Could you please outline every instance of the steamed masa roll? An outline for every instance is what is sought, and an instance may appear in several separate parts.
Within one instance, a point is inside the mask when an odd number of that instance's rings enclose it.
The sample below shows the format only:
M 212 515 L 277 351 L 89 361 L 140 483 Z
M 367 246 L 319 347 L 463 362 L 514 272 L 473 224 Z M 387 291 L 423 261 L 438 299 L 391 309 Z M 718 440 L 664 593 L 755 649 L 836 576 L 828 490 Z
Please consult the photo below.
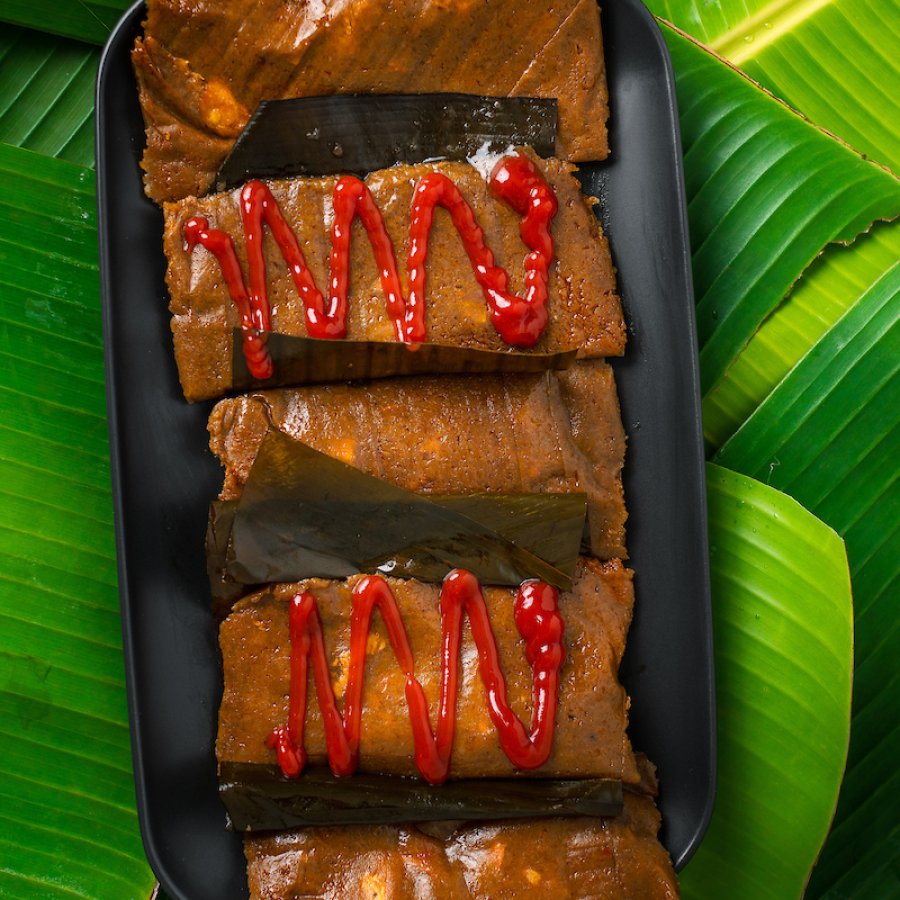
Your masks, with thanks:
M 470 259 L 447 210 L 435 208 L 425 268 L 427 273 L 424 300 L 427 342 L 480 350 L 547 353 L 572 350 L 587 358 L 621 355 L 625 345 L 625 327 L 607 240 L 568 163 L 530 157 L 554 192 L 559 207 L 550 227 L 555 249 L 548 273 L 548 321 L 536 345 L 528 351 L 509 345 L 495 328 L 482 288 L 477 282 Z M 199 217 L 231 239 L 249 291 L 249 268 L 240 208 L 240 190 L 167 204 L 164 245 L 176 359 L 185 396 L 189 401 L 220 396 L 233 388 L 232 363 L 233 331 L 242 321 L 217 257 L 207 249 L 186 243 L 185 224 Z M 410 213 L 414 190 L 422 177 L 435 171 L 448 176 L 471 207 L 497 264 L 509 273 L 509 291 L 520 297 L 524 292 L 526 247 L 520 236 L 520 216 L 505 202 L 491 195 L 483 174 L 466 162 L 442 162 L 409 166 L 400 165 L 371 174 L 365 179 L 392 243 L 403 297 L 410 291 L 406 261 L 410 242 Z M 334 189 L 338 179 L 334 176 L 265 182 L 290 229 L 296 234 L 305 262 L 318 290 L 328 297 Z M 380 271 L 359 216 L 350 228 L 347 340 L 392 342 L 398 338 L 387 306 Z M 304 303 L 269 227 L 264 228 L 265 279 L 273 333 L 309 337 Z
M 616 676 L 634 603 L 631 574 L 618 560 L 607 563 L 581 559 L 573 590 L 559 595 L 558 608 L 564 622 L 565 656 L 559 671 L 558 704 L 551 753 L 544 764 L 526 774 L 539 777 L 596 777 L 637 783 L 639 775 L 626 733 L 628 699 Z M 219 630 L 225 679 L 216 746 L 218 762 L 274 765 L 280 759 L 266 738 L 288 720 L 291 686 L 290 598 L 308 590 L 318 607 L 336 703 L 344 704 L 350 670 L 350 613 L 353 587 L 367 576 L 355 576 L 345 581 L 311 580 L 297 584 L 271 586 L 238 602 Z M 367 644 L 359 745 L 359 772 L 418 776 L 410 716 L 404 699 L 406 679 L 393 650 L 380 613 L 375 612 Z M 455 737 L 449 773 L 451 778 L 504 777 L 517 772 L 501 745 L 488 708 L 468 616 L 463 621 Z M 430 706 L 432 727 L 436 725 L 441 666 L 441 585 L 387 578 L 412 647 L 415 673 Z M 532 672 L 514 617 L 514 589 L 484 587 L 483 592 L 513 712 L 525 723 L 531 719 L 533 700 Z M 310 677 L 303 743 L 310 765 L 328 762 L 323 720 Z
M 620 475 L 624 459 L 625 441 L 612 370 L 602 360 L 579 363 L 566 372 L 511 376 L 456 376 L 386 379 L 362 385 L 330 385 L 261 392 L 219 401 L 209 418 L 210 446 L 226 469 L 221 499 L 238 498 L 269 424 L 287 435 L 388 482 L 416 492 L 446 494 L 517 492 L 529 493 L 578 491 L 587 493 L 591 553 L 602 559 L 626 557 L 624 526 L 626 516 Z
M 558 155 L 576 161 L 606 158 L 608 151 L 606 127 L 608 103 L 598 7 L 594 0 L 560 0 L 547 4 L 529 4 L 514 0 L 455 0 L 449 3 L 427 3 L 422 0 L 332 0 L 300 4 L 283 0 L 231 0 L 227 4 L 202 0 L 149 0 L 143 36 L 137 39 L 133 56 L 148 141 L 143 160 L 146 193 L 159 203 L 205 192 L 233 143 L 261 100 L 349 93 L 405 93 L 458 92 L 484 95 L 556 97 L 559 102 Z
M 244 837 L 251 900 L 295 900 L 302 897 L 360 897 L 399 900 L 491 898 L 501 900 L 526 896 L 559 900 L 623 900 L 677 900 L 680 891 L 670 858 L 657 839 L 660 818 L 651 797 L 626 792 L 624 815 L 610 819 L 569 818 L 529 819 L 495 824 L 367 825 L 302 829 Z

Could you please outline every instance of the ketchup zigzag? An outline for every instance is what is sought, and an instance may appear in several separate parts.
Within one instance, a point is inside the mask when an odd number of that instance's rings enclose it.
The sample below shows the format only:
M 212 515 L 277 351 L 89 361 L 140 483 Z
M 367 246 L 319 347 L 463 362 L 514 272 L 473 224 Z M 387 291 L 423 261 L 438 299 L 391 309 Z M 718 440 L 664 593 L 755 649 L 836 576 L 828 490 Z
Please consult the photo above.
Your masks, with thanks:
M 381 576 L 366 576 L 353 588 L 349 668 L 343 716 L 337 706 L 315 597 L 308 591 L 296 594 L 290 601 L 289 624 L 291 648 L 290 702 L 287 724 L 274 728 L 266 743 L 275 750 L 284 776 L 298 777 L 308 760 L 303 746 L 310 660 L 324 726 L 329 763 L 336 776 L 352 775 L 358 765 L 366 649 L 373 612 L 377 606 L 385 623 L 394 653 L 406 677 L 405 694 L 412 727 L 417 768 L 429 783 L 440 784 L 448 778 L 455 730 L 460 648 L 464 613 L 468 614 L 491 719 L 497 731 L 502 749 L 516 768 L 533 769 L 543 765 L 551 753 L 556 717 L 559 673 L 565 654 L 562 644 L 564 624 L 558 608 L 558 590 L 541 581 L 526 581 L 520 586 L 514 604 L 514 621 L 526 644 L 525 651 L 533 675 L 533 708 L 530 734 L 510 707 L 494 635 L 480 585 L 473 573 L 457 568 L 447 576 L 441 588 L 440 603 L 442 626 L 441 671 L 437 732 L 432 730 L 427 699 L 416 675 L 412 650 L 394 594 Z
M 525 259 L 525 292 L 521 297 L 508 292 L 508 272 L 497 265 L 470 206 L 452 180 L 440 172 L 427 173 L 415 187 L 410 215 L 409 250 L 407 260 L 409 295 L 403 295 L 393 243 L 366 183 L 353 176 L 343 176 L 333 191 L 334 216 L 327 302 L 315 283 L 298 242 L 267 185 L 255 179 L 241 189 L 240 206 L 249 268 L 250 291 L 246 285 L 231 235 L 210 227 L 207 218 L 193 216 L 184 224 L 185 250 L 191 254 L 198 243 L 216 256 L 230 295 L 240 313 L 244 352 L 251 375 L 261 381 L 273 376 L 273 366 L 264 342 L 271 325 L 263 247 L 264 228 L 267 224 L 285 261 L 304 306 L 308 334 L 313 338 L 340 339 L 347 335 L 350 237 L 353 220 L 359 216 L 374 251 L 389 316 L 393 322 L 397 341 L 415 345 L 427 341 L 425 318 L 426 268 L 430 232 L 436 205 L 447 209 L 460 236 L 489 309 L 492 323 L 505 342 L 516 347 L 534 347 L 547 324 L 548 270 L 554 254 L 550 225 L 559 207 L 554 192 L 528 157 L 518 153 L 501 158 L 488 180 L 492 192 L 521 215 L 520 234 L 529 251 Z

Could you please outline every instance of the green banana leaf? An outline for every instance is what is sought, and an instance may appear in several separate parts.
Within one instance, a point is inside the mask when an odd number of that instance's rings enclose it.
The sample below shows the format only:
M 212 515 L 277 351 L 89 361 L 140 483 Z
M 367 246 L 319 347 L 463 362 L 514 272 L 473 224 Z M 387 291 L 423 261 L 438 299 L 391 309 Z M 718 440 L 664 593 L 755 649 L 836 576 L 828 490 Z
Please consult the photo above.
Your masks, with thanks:
M 900 805 L 900 784 L 894 770 L 900 739 L 889 725 L 897 718 L 888 705 L 897 688 L 897 676 L 885 660 L 897 657 L 897 612 L 885 598 L 897 589 L 896 562 L 900 555 L 896 529 L 896 463 L 900 450 L 896 430 L 881 441 L 881 459 L 872 459 L 854 479 L 840 466 L 838 450 L 864 456 L 876 432 L 857 426 L 852 413 L 863 408 L 874 418 L 880 409 L 890 419 L 890 404 L 867 400 L 865 379 L 858 379 L 863 392 L 839 408 L 831 403 L 832 415 L 842 418 L 839 445 L 787 483 L 781 467 L 785 461 L 773 438 L 768 470 L 752 464 L 746 468 L 799 498 L 848 538 L 858 612 L 857 635 L 877 638 L 878 651 L 867 657 L 863 643 L 859 647 L 850 766 L 834 829 L 810 885 L 808 897 L 857 898 L 900 896 L 900 834 L 893 811 Z M 771 89 L 862 150 L 896 167 L 900 121 L 897 111 L 898 30 L 895 1 L 878 7 L 860 2 L 699 5 L 674 1 L 662 11 L 740 64 Z M 709 384 L 704 403 L 706 437 L 715 448 L 725 442 L 806 352 L 819 349 L 821 342 L 835 350 L 847 332 L 846 327 L 830 329 L 897 260 L 897 226 L 876 227 L 848 250 L 828 246 L 788 299 L 752 337 L 718 383 Z M 758 23 L 761 9 L 764 31 L 768 13 L 783 12 L 775 24 L 776 40 L 753 35 L 758 61 L 754 69 L 754 50 L 737 52 L 717 41 L 717 36 L 735 37 L 737 22 Z M 794 449 L 809 440 L 823 448 L 830 432 L 817 432 L 822 420 L 813 418 L 802 430 Z M 744 437 L 716 458 L 724 464 L 743 468 L 736 452 L 756 427 L 747 424 Z M 813 411 L 826 395 L 833 372 L 806 393 L 807 408 Z M 857 527 L 850 529 L 849 522 L 869 524 L 873 541 L 857 559 Z M 844 477 L 846 482 L 828 503 L 819 504 L 822 483 Z M 768 416 L 778 416 L 787 435 L 799 410 L 778 409 L 773 402 Z M 821 29 L 835 17 L 853 20 L 851 27 Z M 777 235 L 767 229 L 766 240 L 777 249 Z M 849 85 L 855 95 L 845 103 L 841 98 Z M 839 124 L 829 107 L 848 121 Z M 809 38 L 818 29 L 822 40 Z M 900 208 L 892 198 L 893 216 Z
M 900 27 L 900 4 L 894 0 L 804 0 L 786 3 L 781 0 L 724 0 L 718 3 L 698 3 L 693 0 L 648 0 L 650 9 L 702 42 L 821 127 L 827 129 L 863 153 L 900 174 Z
M 900 223 L 877 223 L 870 233 L 861 236 L 848 247 L 834 246 L 827 249 L 804 273 L 783 305 L 776 309 L 751 339 L 721 380 L 703 399 L 703 421 L 706 440 L 713 449 L 718 449 L 734 432 L 816 342 L 900 256 Z
M 104 399 L 102 341 L 98 287 L 94 175 L 90 170 L 0 143 L 0 471 L 0 820 L 0 897 L 148 898 L 154 881 L 143 853 L 136 817 L 124 687 Z
M 46 155 L 66 159 L 84 166 L 93 166 L 93 96 L 99 50 L 74 41 L 49 37 L 26 29 L 7 26 L 0 33 L 0 142 L 24 147 Z
M 0 458 L 5 484 L 0 532 L 0 646 L 5 664 L 0 682 L 0 796 L 0 897 L 146 897 L 153 884 L 139 845 L 134 814 L 122 684 L 104 417 L 91 172 L 0 146 L 0 183 L 29 181 L 29 198 L 0 211 L 0 350 L 7 359 L 0 373 Z M 797 549 L 794 572 L 816 585 L 820 571 L 838 571 L 827 559 L 833 536 L 805 545 L 816 526 L 773 491 L 710 467 L 711 533 L 717 623 L 719 679 L 728 701 L 719 708 L 723 782 L 710 836 L 684 874 L 685 895 L 712 900 L 733 894 L 734 880 L 718 882 L 728 871 L 744 874 L 763 896 L 798 896 L 834 802 L 827 774 L 838 763 L 833 739 L 816 772 L 820 792 L 803 796 L 803 824 L 811 839 L 791 840 L 768 818 L 764 792 L 738 794 L 728 776 L 767 748 L 743 727 L 754 713 L 752 689 L 739 657 L 742 645 L 764 654 L 803 643 L 794 618 L 761 611 L 776 639 L 756 644 L 740 630 L 746 610 L 772 595 L 780 577 L 790 582 L 790 567 L 774 564 L 736 586 L 722 549 L 748 562 L 754 527 Z M 830 237 L 817 244 L 808 225 L 804 253 L 785 252 L 783 220 L 758 209 L 743 236 L 720 228 L 711 241 L 703 204 L 730 181 L 717 171 L 722 164 L 737 195 L 754 195 L 755 180 L 778 163 L 771 150 L 751 141 L 738 149 L 708 141 L 686 158 L 696 270 L 714 286 L 735 275 L 740 288 L 741 238 L 775 257 L 780 279 L 763 280 L 765 298 L 745 289 L 735 301 L 750 313 L 733 316 L 742 328 L 725 365 L 705 363 L 708 385 L 742 384 L 741 357 L 755 358 L 754 331 L 765 319 L 775 345 L 785 337 L 776 331 L 805 282 L 780 309 L 785 293 Z M 891 800 L 897 796 L 893 762 L 898 741 L 883 732 L 883 702 L 898 682 L 878 644 L 873 653 L 872 704 L 855 713 L 852 758 L 874 760 L 870 780 L 858 778 L 853 791 L 842 794 L 839 828 L 813 878 L 810 896 L 887 897 L 897 893 L 897 879 L 884 880 L 900 841 Z M 97 52 L 84 45 L 3 26 L 0 30 L 0 140 L 83 162 L 92 108 L 83 80 Z M 670 31 L 688 149 L 727 114 L 752 117 L 777 137 L 784 130 L 788 158 L 798 158 L 792 140 L 814 149 L 815 172 L 828 171 L 843 184 L 881 185 L 888 212 L 874 211 L 870 218 L 897 213 L 895 185 L 844 148 L 840 157 L 807 130 L 782 125 L 796 118 L 684 38 Z M 101 44 L 127 0 L 0 0 L 0 19 Z M 825 329 L 885 270 L 884 262 L 846 263 L 868 240 L 860 237 L 848 251 L 830 245 L 806 275 L 819 286 L 794 308 L 815 316 L 818 298 L 837 298 L 822 314 Z M 882 491 L 869 513 L 890 537 L 853 571 L 856 596 L 877 594 L 897 539 L 884 500 L 893 474 L 870 465 L 868 482 Z M 757 360 L 762 382 L 747 388 L 754 404 L 762 400 L 818 335 L 803 325 L 801 337 L 771 369 L 764 350 Z M 754 865 L 741 842 L 725 840 L 742 819 L 782 850 L 783 861 Z M 869 223 L 854 188 L 841 194 L 849 241 Z M 897 628 L 895 612 L 882 602 L 869 627 L 889 649 Z M 817 727 L 834 737 L 835 680 L 810 687 L 828 714 Z M 889 98 L 861 105 L 861 115 L 896 128 Z M 814 49 L 805 80 L 815 91 L 819 69 L 833 65 L 834 49 Z M 819 613 L 800 598 L 801 634 L 815 635 Z M 805 222 L 804 205 L 818 197 L 807 185 L 790 203 Z M 751 412 L 747 404 L 721 433 L 723 441 Z M 848 516 L 863 509 L 872 492 L 848 502 Z M 868 30 L 862 43 L 870 56 L 881 37 Z M 774 546 L 762 543 L 757 559 L 778 558 Z M 733 240 L 722 254 L 712 252 L 724 234 Z M 46 624 L 46 609 L 59 613 L 63 623 Z M 743 169 L 729 159 L 753 153 Z M 870 841 L 851 840 L 858 825 Z M 10 54 L 19 54 L 16 65 L 3 67 Z M 839 609 L 827 606 L 829 618 L 837 622 Z M 882 803 L 861 804 L 870 793 Z M 798 473 L 789 491 L 804 485 Z M 783 534 L 776 523 L 792 522 Z
M 846 776 L 834 827 L 809 895 L 857 896 L 840 892 L 877 869 L 881 874 L 880 897 L 900 893 L 896 842 L 889 842 L 900 798 L 900 775 L 896 772 L 900 635 L 896 601 L 900 593 L 900 468 L 900 265 L 899 261 L 879 279 L 800 362 L 718 453 L 715 460 L 785 490 L 830 524 L 845 538 L 853 577 L 856 611 L 856 665 L 851 746 Z
M 0 10 L 0 20 L 38 30 L 96 44 L 103 44 L 124 10 L 131 6 L 133 0 L 3 0 Z
M 829 241 L 851 241 L 876 219 L 893 217 L 900 211 L 900 181 L 814 127 L 677 30 L 663 28 L 674 64 L 684 151 L 703 392 L 711 391 L 768 315 L 780 304 L 790 287 Z
M 762 900 L 800 897 L 829 825 L 843 771 L 849 732 L 847 717 L 852 679 L 853 638 L 850 581 L 843 541 L 790 497 L 749 478 L 711 464 L 707 473 L 719 737 L 719 765 L 716 808 L 706 837 L 681 876 L 684 900 Z

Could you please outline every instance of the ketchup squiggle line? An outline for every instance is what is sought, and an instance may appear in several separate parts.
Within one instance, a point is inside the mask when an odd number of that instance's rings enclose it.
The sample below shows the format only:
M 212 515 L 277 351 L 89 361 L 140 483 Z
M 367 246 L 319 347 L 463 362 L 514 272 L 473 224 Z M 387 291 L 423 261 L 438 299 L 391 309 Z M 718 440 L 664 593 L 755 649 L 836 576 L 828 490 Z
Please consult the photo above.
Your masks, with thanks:
M 198 243 L 216 256 L 231 297 L 240 311 L 244 353 L 252 376 L 261 380 L 272 376 L 272 364 L 262 332 L 270 329 L 270 314 L 263 247 L 264 226 L 268 226 L 287 266 L 304 307 L 308 334 L 314 338 L 338 339 L 347 336 L 350 243 L 353 220 L 359 215 L 373 249 L 388 312 L 398 341 L 416 345 L 428 340 L 425 319 L 426 265 L 434 208 L 440 206 L 447 209 L 459 234 L 490 311 L 491 323 L 506 343 L 525 348 L 535 346 L 547 324 L 548 269 L 555 252 L 549 226 L 559 207 L 554 193 L 528 157 L 518 153 L 502 158 L 488 179 L 492 192 L 511 206 L 521 217 L 520 234 L 529 251 L 525 259 L 525 292 L 521 297 L 508 292 L 508 273 L 496 264 L 471 208 L 454 183 L 444 173 L 428 172 L 415 186 L 411 209 L 407 270 L 410 295 L 403 295 L 393 244 L 367 184 L 352 175 L 339 178 L 333 193 L 334 215 L 327 304 L 309 269 L 295 234 L 288 225 L 269 187 L 259 180 L 249 181 L 240 192 L 240 207 L 250 275 L 250 291 L 246 287 L 232 237 L 220 230 L 210 228 L 207 218 L 193 216 L 184 224 L 185 250 L 191 254 Z
M 287 724 L 274 728 L 266 742 L 275 751 L 284 776 L 297 777 L 307 763 L 304 741 L 309 666 L 311 661 L 318 703 L 322 714 L 329 763 L 336 776 L 352 775 L 358 765 L 363 686 L 367 645 L 373 612 L 377 606 L 385 623 L 394 653 L 406 677 L 405 694 L 412 727 L 417 768 L 429 783 L 440 784 L 448 778 L 455 728 L 463 612 L 468 615 L 487 698 L 488 710 L 505 754 L 518 769 L 534 769 L 546 762 L 551 751 L 556 718 L 559 671 L 565 655 L 562 643 L 564 624 L 558 609 L 558 591 L 546 583 L 528 580 L 520 586 L 514 604 L 515 624 L 526 643 L 525 650 L 533 676 L 533 707 L 530 733 L 511 709 L 494 636 L 480 584 L 472 573 L 456 568 L 444 579 L 440 599 L 442 626 L 441 669 L 437 732 L 432 731 L 427 699 L 414 673 L 414 660 L 408 636 L 393 592 L 381 576 L 366 576 L 353 588 L 349 668 L 343 715 L 339 712 L 332 684 L 319 614 L 314 596 L 306 590 L 290 600 L 289 624 L 291 647 L 290 701 Z

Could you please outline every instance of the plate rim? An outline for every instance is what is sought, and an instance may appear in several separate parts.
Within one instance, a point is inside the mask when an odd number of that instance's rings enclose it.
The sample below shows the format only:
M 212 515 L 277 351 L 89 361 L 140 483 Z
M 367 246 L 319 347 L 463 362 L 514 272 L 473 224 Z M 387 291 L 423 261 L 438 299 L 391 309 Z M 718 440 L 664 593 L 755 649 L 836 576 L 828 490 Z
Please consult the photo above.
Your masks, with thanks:
M 141 707 L 135 670 L 132 598 L 129 589 L 129 562 L 125 547 L 123 449 L 119 436 L 119 416 L 120 386 L 116 378 L 118 354 L 111 336 L 117 314 L 112 296 L 111 275 L 112 255 L 109 238 L 111 228 L 106 137 L 110 113 L 105 102 L 111 64 L 121 52 L 130 52 L 130 43 L 145 16 L 145 0 L 138 0 L 121 16 L 103 48 L 98 66 L 95 96 L 95 122 L 99 259 L 110 463 L 127 699 L 138 818 L 147 859 L 165 890 L 177 897 L 185 896 L 171 876 L 153 826 L 145 767 Z M 703 524 L 701 553 L 706 565 L 700 575 L 706 589 L 703 601 L 708 710 L 710 726 L 707 749 L 709 765 L 704 806 L 691 838 L 672 863 L 680 871 L 697 850 L 710 821 L 715 803 L 716 767 L 716 724 L 715 681 L 706 501 L 705 463 L 702 434 L 697 340 L 693 302 L 689 304 L 692 367 L 691 376 L 692 423 L 700 441 L 695 473 L 702 503 L 699 514 Z M 674 78 L 670 54 L 656 20 L 640 0 L 609 0 L 600 4 L 602 17 L 606 6 L 626 6 L 649 31 L 663 65 L 667 106 L 675 118 L 673 130 L 680 224 L 680 258 L 678 265 L 686 280 L 682 287 L 693 301 L 692 274 L 681 143 Z M 611 132 L 615 127 L 615 109 L 609 119 Z M 618 360 L 610 360 L 615 371 Z

